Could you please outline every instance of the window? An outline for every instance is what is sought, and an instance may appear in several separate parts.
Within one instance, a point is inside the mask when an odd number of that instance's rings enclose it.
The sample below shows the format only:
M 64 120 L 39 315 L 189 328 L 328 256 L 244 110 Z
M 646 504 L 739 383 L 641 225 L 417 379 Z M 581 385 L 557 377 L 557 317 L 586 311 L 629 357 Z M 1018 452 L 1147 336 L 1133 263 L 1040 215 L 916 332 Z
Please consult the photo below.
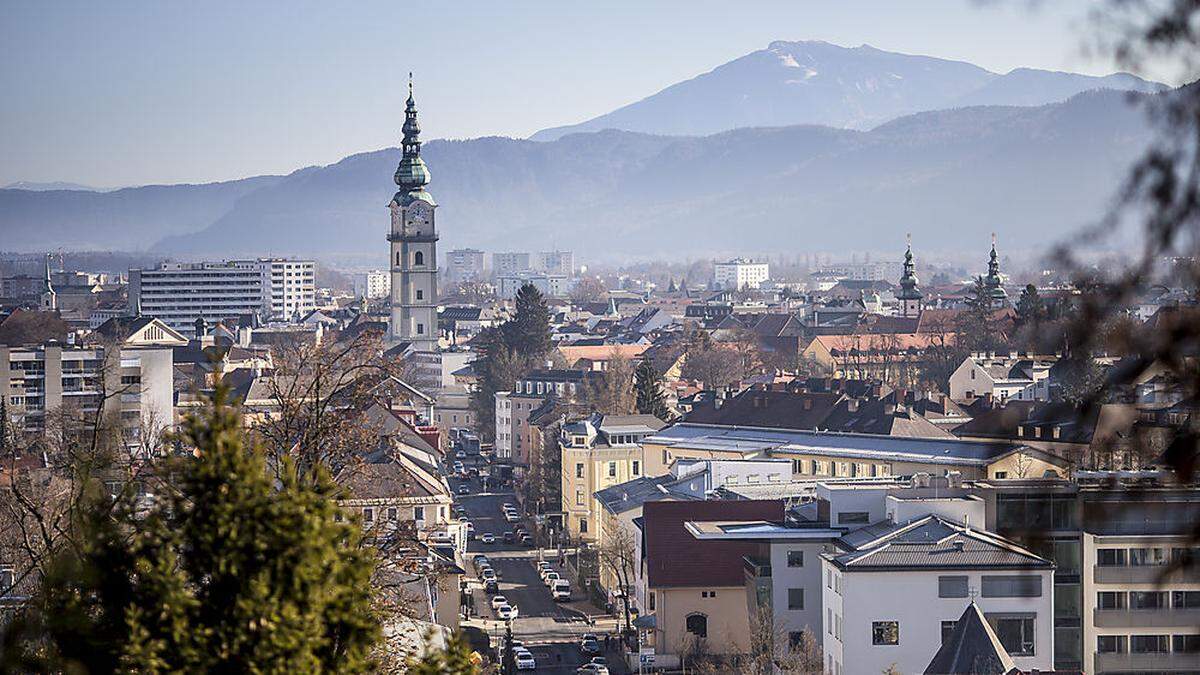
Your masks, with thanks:
M 617 467 L 616 462 L 608 462 L 608 477 L 616 477 L 617 471 Z
M 1042 577 L 1032 575 L 991 576 L 984 575 L 982 579 L 982 597 L 1042 597 Z
M 0 569 L 0 597 L 4 596 L 15 584 L 15 571 L 11 568 Z
M 833 585 L 832 580 L 832 571 L 828 569 L 826 571 L 826 582 L 827 588 L 832 589 Z
M 584 463 L 576 463 L 576 478 L 583 478 L 584 472 Z
M 1200 635 L 1196 634 L 1185 634 L 1183 635 L 1176 635 L 1172 636 L 1172 651 L 1176 653 L 1196 653 L 1200 652 Z
M 636 476 L 640 475 L 640 461 L 634 460 L 632 463 L 632 475 Z
M 938 576 L 938 597 L 943 598 L 963 598 L 968 596 L 968 577 L 964 575 L 960 576 Z
M 1166 550 L 1162 548 L 1135 548 L 1129 550 L 1129 564 L 1132 566 L 1156 566 L 1168 564 Z
M 899 630 L 897 621 L 876 621 L 872 623 L 872 645 L 899 645 Z
M 1154 591 L 1131 591 L 1129 594 L 1129 607 L 1132 609 L 1160 609 L 1166 607 L 1166 593 Z
M 788 588 L 788 610 L 804 610 L 804 588 Z
M 707 618 L 704 614 L 695 613 L 687 616 L 685 622 L 687 632 L 702 638 L 707 638 Z
M 869 524 L 869 512 L 842 512 L 838 514 L 838 524 Z
M 588 522 L 586 518 L 580 518 L 580 531 L 582 535 L 588 533 Z
M 135 385 L 141 383 L 141 375 L 122 375 L 121 378 L 121 385 Z
M 648 600 L 649 608 L 652 612 L 656 607 L 656 593 L 651 592 L 648 596 Z
M 803 474 L 805 465 L 803 459 L 793 459 L 791 463 L 792 465 L 792 473 L 797 474 Z M 802 635 L 802 631 L 800 634 Z
M 370 523 L 374 521 L 374 509 L 368 507 L 363 509 L 363 518 L 364 522 Z
M 1123 566 L 1126 564 L 1126 549 L 1105 548 L 1097 549 L 1097 565 L 1102 567 Z
M 424 266 L 424 256 L 422 251 L 417 251 L 414 255 L 414 265 L 419 266 Z
M 1009 476 L 1006 471 L 996 471 L 994 475 L 995 479 L 1005 479 Z
M 1114 635 L 1103 635 L 1097 637 L 1097 653 L 1125 653 L 1128 649 L 1126 636 Z
M 956 621 L 952 620 L 947 621 L 941 621 L 940 627 L 941 629 L 941 643 L 944 644 L 950 639 L 956 625 Z
M 425 518 L 425 511 L 423 506 L 414 506 L 413 511 L 415 521 L 423 521 Z M 396 508 L 393 507 L 388 509 L 388 518 L 395 521 L 396 515 Z
M 1126 594 L 1123 592 L 1111 592 L 1107 591 L 1097 593 L 1097 609 L 1108 610 L 1125 609 L 1126 605 Z
M 826 608 L 826 621 L 827 631 L 831 636 L 833 633 L 833 617 L 831 608 Z
M 416 327 L 416 331 L 418 335 L 423 335 L 424 333 L 424 327 L 423 323 L 417 323 Z
M 1035 619 L 1033 615 L 987 615 L 1001 643 L 1010 655 L 1019 656 L 1029 656 L 1035 654 Z
M 787 552 L 787 567 L 803 567 L 804 563 L 804 550 L 791 550 Z
M 576 494 L 576 505 L 581 507 L 584 503 L 584 493 L 582 489 L 577 489 Z
M 423 290 L 421 289 L 417 289 L 416 292 L 416 300 L 423 300 Z
M 1134 635 L 1129 637 L 1130 653 L 1165 653 L 1169 650 L 1168 635 Z
M 788 633 L 788 643 L 790 651 L 801 651 L 804 649 L 805 635 L 805 631 L 793 631 Z
M 1195 609 L 1200 608 L 1200 591 L 1172 591 L 1172 607 L 1179 609 Z

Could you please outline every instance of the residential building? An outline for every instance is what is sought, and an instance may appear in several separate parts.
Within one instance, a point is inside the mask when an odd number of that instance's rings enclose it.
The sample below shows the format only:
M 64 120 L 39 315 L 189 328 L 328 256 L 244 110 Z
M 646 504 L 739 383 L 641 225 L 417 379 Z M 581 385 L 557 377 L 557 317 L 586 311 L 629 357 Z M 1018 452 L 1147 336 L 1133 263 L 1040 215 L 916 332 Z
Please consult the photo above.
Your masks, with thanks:
M 935 515 L 929 515 L 907 522 L 887 522 L 849 532 L 838 540 L 838 550 L 821 555 L 824 618 L 823 647 L 827 671 L 835 675 L 884 671 L 892 666 L 900 672 L 917 672 L 929 662 L 931 649 L 949 638 L 965 606 L 974 598 L 1014 663 L 1023 670 L 1052 670 L 1054 657 L 1053 563 L 1020 546 L 986 531 Z
M 514 298 L 519 290 L 526 285 L 532 285 L 546 297 L 561 298 L 566 297 L 570 292 L 573 286 L 573 280 L 569 277 L 561 274 L 543 273 L 525 271 L 509 274 L 497 275 L 498 283 L 497 293 L 499 297 L 506 299 Z
M 574 255 L 572 251 L 547 251 L 537 253 L 535 267 L 534 268 L 547 274 L 564 276 L 569 278 L 575 276 L 576 270 Z
M 386 298 L 390 295 L 391 283 L 391 273 L 387 270 L 371 270 L 354 276 L 354 293 L 356 297 L 372 300 Z
M 221 262 L 162 263 L 155 268 L 130 269 L 129 302 L 134 314 L 158 318 L 174 330 L 189 330 L 199 318 L 210 324 L 233 317 L 253 316 L 272 321 L 289 321 L 307 314 L 315 308 L 315 261 L 265 258 L 254 260 L 233 260 Z
M 1022 355 L 1013 352 L 1006 355 L 997 355 L 993 353 L 972 353 L 949 376 L 949 392 L 951 399 L 957 402 L 971 403 L 975 398 L 989 397 L 1001 404 L 1010 400 L 1037 401 L 1050 401 L 1050 372 L 1055 360 Z
M 509 276 L 510 277 L 523 272 L 527 272 L 532 269 L 530 255 L 528 252 L 496 252 L 492 254 L 492 273 L 498 278 Z
M 454 284 L 466 281 L 477 281 L 485 278 L 485 255 L 483 251 L 477 249 L 467 248 L 448 251 L 446 255 L 446 283 Z
M 174 424 L 174 378 L 173 349 L 187 344 L 187 339 L 159 320 L 146 317 L 111 319 L 84 339 L 75 339 L 75 335 L 66 333 L 64 324 L 50 326 L 58 317 L 47 317 L 41 312 L 16 312 L 0 323 L 0 395 L 6 398 L 7 412 L 19 428 L 32 432 L 44 432 L 48 415 L 57 410 L 76 411 L 82 414 L 119 415 L 128 445 L 135 446 L 150 441 Z
M 716 288 L 728 290 L 758 289 L 769 277 L 769 264 L 740 258 L 724 262 L 716 263 L 714 267 L 714 284 Z
M 392 341 L 411 343 L 414 353 L 435 353 L 438 348 L 437 304 L 438 298 L 437 276 L 438 264 L 436 245 L 438 237 L 435 219 L 436 203 L 426 188 L 430 181 L 430 173 L 420 155 L 421 143 L 417 110 L 410 81 L 403 128 L 402 157 L 394 177 L 398 189 L 389 205 L 391 213 L 391 226 L 388 236 L 391 266 L 391 311 L 389 336 Z
M 605 415 L 597 413 L 587 418 L 569 422 L 563 426 L 560 437 L 562 484 L 561 497 L 565 529 L 571 538 L 595 543 L 599 537 L 601 506 L 594 494 L 607 487 L 623 483 L 645 474 L 644 457 L 639 443 L 646 437 L 663 428 L 665 423 L 651 415 Z
M 515 432 L 512 422 L 512 404 L 510 391 L 504 391 L 495 393 L 495 422 L 494 445 L 496 458 L 507 461 L 512 459 L 513 436 Z

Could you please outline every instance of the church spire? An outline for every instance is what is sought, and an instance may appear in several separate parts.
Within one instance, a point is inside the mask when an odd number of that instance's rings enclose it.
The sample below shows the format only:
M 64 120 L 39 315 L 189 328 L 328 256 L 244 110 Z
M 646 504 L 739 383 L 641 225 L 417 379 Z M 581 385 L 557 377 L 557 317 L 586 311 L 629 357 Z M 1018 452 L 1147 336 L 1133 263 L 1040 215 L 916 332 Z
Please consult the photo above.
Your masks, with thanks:
M 900 290 L 896 297 L 900 302 L 902 316 L 916 316 L 920 312 L 921 301 L 923 297 L 918 287 L 918 279 L 916 275 L 911 245 L 911 235 L 907 235 L 908 243 L 904 259 L 902 275 L 899 282 Z
M 420 126 L 418 120 L 418 113 L 413 92 L 412 73 L 409 72 L 409 95 L 406 103 L 404 123 L 402 127 L 403 134 L 402 147 L 402 158 L 394 177 L 395 183 L 401 188 L 401 192 L 423 190 L 425 185 L 429 184 L 431 176 L 428 169 L 420 156 L 421 143 L 420 138 Z
M 992 244 L 989 256 L 988 268 L 988 272 L 984 280 L 989 296 L 992 300 L 993 304 L 1006 302 L 1008 297 L 1006 292 L 1002 285 L 1002 279 L 1000 273 L 996 243 L 996 236 L 994 232 L 992 235 Z
M 50 266 L 52 254 L 47 252 L 44 261 L 44 277 L 42 283 L 43 287 L 40 299 L 41 301 L 41 309 L 44 311 L 52 311 L 57 310 L 57 295 L 52 286 L 51 279 L 51 271 Z

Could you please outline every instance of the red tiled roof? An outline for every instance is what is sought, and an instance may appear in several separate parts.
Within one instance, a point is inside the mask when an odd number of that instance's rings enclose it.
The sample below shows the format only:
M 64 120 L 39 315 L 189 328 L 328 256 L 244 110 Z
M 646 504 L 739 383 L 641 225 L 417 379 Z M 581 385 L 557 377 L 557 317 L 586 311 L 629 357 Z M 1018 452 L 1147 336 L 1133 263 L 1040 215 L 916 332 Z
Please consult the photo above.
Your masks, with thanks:
M 648 586 L 653 587 L 725 587 L 740 586 L 744 584 L 743 557 L 757 551 L 755 542 L 699 541 L 686 531 L 684 523 L 689 521 L 750 520 L 782 521 L 784 503 L 780 500 L 747 500 L 743 501 L 725 501 L 647 502 L 643 512 Z

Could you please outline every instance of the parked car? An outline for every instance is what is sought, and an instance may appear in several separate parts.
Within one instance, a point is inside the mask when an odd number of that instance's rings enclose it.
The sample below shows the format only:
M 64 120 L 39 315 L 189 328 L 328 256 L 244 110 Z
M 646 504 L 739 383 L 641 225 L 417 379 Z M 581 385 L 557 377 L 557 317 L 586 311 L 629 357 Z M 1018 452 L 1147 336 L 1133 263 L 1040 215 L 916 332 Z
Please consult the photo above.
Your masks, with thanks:
M 494 578 L 490 580 L 485 581 L 484 585 L 484 589 L 486 594 L 493 594 L 497 593 L 499 588 L 498 583 Z
M 533 546 L 533 538 L 528 534 L 521 534 L 519 538 L 519 543 L 525 546 Z
M 597 655 L 601 653 L 601 648 L 597 636 L 591 633 L 583 635 L 580 644 L 581 652 L 586 656 Z
M 545 585 L 549 588 L 553 587 L 554 582 L 558 581 L 561 579 L 560 575 L 556 572 L 548 572 L 543 578 Z
M 571 597 L 571 589 L 568 580 L 558 579 L 550 588 L 552 594 L 553 600 L 561 602 L 569 601 Z
M 609 675 L 610 672 L 606 666 L 589 663 L 577 668 L 575 672 L 581 675 Z
M 489 567 L 490 568 L 485 568 L 481 571 L 480 576 L 484 581 L 492 580 L 496 580 L 497 578 L 495 571 Z
M 493 610 L 498 609 L 498 606 L 508 604 L 507 598 L 502 595 L 495 595 L 491 600 L 491 605 Z
M 515 512 L 506 512 L 505 517 L 506 521 L 512 523 L 520 521 L 520 516 Z
M 517 619 L 518 612 L 517 608 L 509 604 L 505 603 L 505 604 L 500 605 L 495 609 L 497 617 L 501 620 Z
M 457 490 L 457 494 L 461 496 L 469 495 L 471 491 L 470 491 L 469 487 L 465 485 L 461 485 Z
M 478 566 L 482 563 L 489 563 L 489 560 L 487 556 L 481 553 L 478 553 L 473 556 L 472 561 L 474 565 Z

